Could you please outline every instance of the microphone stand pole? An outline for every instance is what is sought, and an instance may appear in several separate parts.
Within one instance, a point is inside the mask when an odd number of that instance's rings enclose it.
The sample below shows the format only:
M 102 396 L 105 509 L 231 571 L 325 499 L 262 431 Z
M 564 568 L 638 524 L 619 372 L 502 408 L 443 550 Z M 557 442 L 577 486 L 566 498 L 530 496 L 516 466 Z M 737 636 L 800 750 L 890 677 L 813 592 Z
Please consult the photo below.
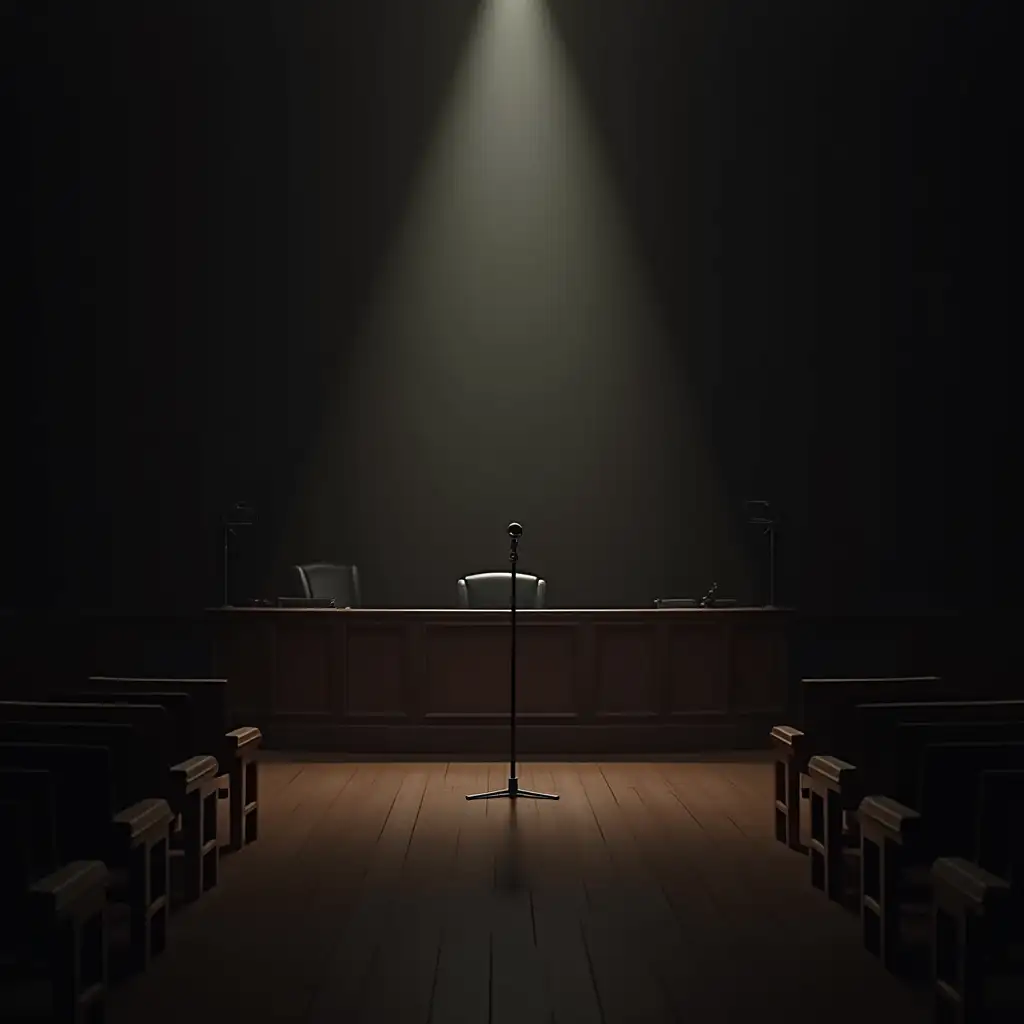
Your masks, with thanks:
M 750 525 L 756 525 L 764 527 L 763 535 L 767 535 L 769 550 L 769 566 L 768 597 L 766 608 L 775 608 L 776 572 L 775 564 L 776 560 L 776 520 L 767 501 L 747 501 L 748 512 Z
M 231 527 L 225 523 L 223 527 L 223 607 L 227 609 L 230 605 L 229 598 L 229 541 L 232 531 Z
M 230 607 L 230 539 L 237 536 L 237 529 L 241 527 L 252 527 L 255 523 L 255 510 L 246 502 L 240 501 L 235 503 L 224 515 L 222 519 L 222 538 L 223 560 L 222 573 L 223 595 L 223 604 L 225 608 Z
M 558 800 L 558 795 L 530 791 L 519 788 L 516 772 L 516 567 L 518 559 L 518 543 L 523 528 L 517 523 L 511 523 L 508 530 L 511 541 L 511 549 L 509 557 L 511 568 L 510 632 L 511 636 L 510 663 L 510 739 L 509 776 L 507 788 L 503 790 L 467 795 L 466 800 L 502 798 L 514 799 L 519 797 Z

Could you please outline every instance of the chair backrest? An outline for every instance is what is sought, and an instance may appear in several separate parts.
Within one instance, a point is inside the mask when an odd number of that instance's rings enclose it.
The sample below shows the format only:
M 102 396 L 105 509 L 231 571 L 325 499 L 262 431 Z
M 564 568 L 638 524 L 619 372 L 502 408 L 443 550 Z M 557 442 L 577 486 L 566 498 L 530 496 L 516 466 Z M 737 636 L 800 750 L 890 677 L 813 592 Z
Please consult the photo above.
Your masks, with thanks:
M 476 608 L 509 609 L 511 596 L 511 572 L 493 572 L 469 575 L 458 581 L 458 606 L 462 608 Z M 540 609 L 545 607 L 546 581 L 535 576 L 516 572 L 516 607 Z
M 312 599 L 316 598 L 333 599 L 337 608 L 361 608 L 361 594 L 358 567 L 325 563 L 314 563 L 295 566 L 303 597 Z

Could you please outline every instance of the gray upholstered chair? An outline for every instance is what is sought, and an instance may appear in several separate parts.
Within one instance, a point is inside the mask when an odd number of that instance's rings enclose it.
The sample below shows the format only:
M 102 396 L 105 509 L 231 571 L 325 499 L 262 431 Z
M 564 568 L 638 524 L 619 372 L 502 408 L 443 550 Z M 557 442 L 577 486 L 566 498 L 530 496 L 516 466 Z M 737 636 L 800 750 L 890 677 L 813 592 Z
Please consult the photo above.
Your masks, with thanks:
M 493 572 L 470 575 L 458 581 L 458 607 L 465 608 L 510 609 L 511 572 Z M 535 576 L 516 572 L 516 607 L 540 609 L 545 607 L 546 581 Z
M 354 566 L 348 566 L 325 563 L 316 563 L 295 566 L 302 595 L 307 598 L 333 599 L 337 608 L 361 608 L 361 595 L 358 568 Z

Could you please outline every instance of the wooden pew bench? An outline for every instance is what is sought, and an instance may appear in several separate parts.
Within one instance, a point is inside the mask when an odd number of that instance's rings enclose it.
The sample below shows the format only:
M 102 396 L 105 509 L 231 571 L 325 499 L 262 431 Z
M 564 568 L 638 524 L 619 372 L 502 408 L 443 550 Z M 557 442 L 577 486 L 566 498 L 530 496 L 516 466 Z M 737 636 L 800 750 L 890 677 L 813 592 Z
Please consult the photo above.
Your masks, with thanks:
M 775 725 L 769 736 L 775 753 L 775 796 L 774 809 L 776 838 L 793 849 L 802 851 L 800 797 L 809 795 L 801 783 L 801 777 L 807 773 L 809 757 L 815 754 L 835 754 L 846 745 L 852 710 L 858 704 L 888 700 L 937 700 L 951 689 L 950 684 L 937 676 L 846 678 L 805 678 L 800 681 L 801 716 L 800 725 Z
M 860 903 L 861 928 L 865 947 L 880 956 L 887 966 L 896 966 L 891 958 L 896 952 L 889 930 L 895 921 L 882 909 L 892 898 L 887 887 L 895 881 L 887 864 L 896 865 L 899 849 L 913 842 L 920 823 L 920 814 L 904 812 L 906 808 L 921 808 L 930 747 L 951 742 L 1011 742 L 1024 739 L 1024 722 L 1013 721 L 967 722 L 901 722 L 874 736 L 869 728 L 865 737 L 876 753 L 867 761 L 858 781 L 859 790 L 866 793 L 857 810 L 860 851 Z M 852 790 L 847 799 L 856 797 Z
M 50 1018 L 57 1024 L 93 1024 L 103 1019 L 107 992 L 107 937 L 105 907 L 110 872 L 100 860 L 77 861 L 61 864 L 57 855 L 54 782 L 51 772 L 4 768 L 0 772 L 0 892 L 0 955 L 15 966 L 23 980 L 39 972 L 49 986 Z
M 133 967 L 145 969 L 152 956 L 162 951 L 166 943 L 169 837 L 172 814 L 166 800 L 151 798 L 126 806 L 116 799 L 110 751 L 103 747 L 16 743 L 0 743 L 0 769 L 36 769 L 51 773 L 54 778 L 56 844 L 59 861 L 66 863 L 83 860 L 102 860 L 111 871 L 109 894 L 113 900 L 128 904 L 131 917 L 131 944 L 129 952 Z
M 908 873 L 917 868 L 927 868 L 938 856 L 970 856 L 976 847 L 981 791 L 978 785 L 983 773 L 992 769 L 1024 769 L 1024 732 L 1019 731 L 1017 740 L 968 742 L 938 742 L 926 745 L 920 755 L 921 764 L 916 797 L 907 803 L 885 796 L 867 796 L 861 805 L 863 890 L 861 900 L 862 928 L 866 948 L 879 956 L 888 969 L 897 969 L 906 963 L 907 947 L 901 934 L 901 915 L 912 894 Z
M 969 1024 L 994 1018 L 997 1010 L 1005 1011 L 1004 1019 L 1024 1018 L 1024 786 L 1024 770 L 984 771 L 980 781 L 980 806 L 976 858 L 942 857 L 932 865 L 932 981 L 936 1024 Z
M 925 799 L 924 788 L 929 767 L 928 748 L 942 747 L 950 743 L 1010 743 L 1024 741 L 1024 722 L 937 722 L 901 723 L 893 730 L 888 748 L 879 752 L 875 771 L 865 775 L 867 789 L 883 789 L 862 799 L 858 813 L 861 859 L 860 911 L 865 948 L 879 956 L 890 969 L 898 966 L 900 945 L 898 933 L 900 893 L 901 851 L 906 847 L 912 858 L 914 842 L 919 838 L 920 810 Z M 968 799 L 955 809 L 957 814 L 970 816 L 976 813 L 976 801 Z M 949 791 L 946 796 L 953 814 L 957 791 Z M 972 784 L 969 777 L 956 784 Z
M 229 849 L 238 850 L 257 839 L 259 823 L 259 789 L 258 754 L 262 741 L 262 732 L 254 726 L 231 727 L 228 705 L 227 680 L 220 678 L 170 678 L 97 676 L 90 677 L 86 688 L 111 692 L 184 692 L 191 697 L 195 714 L 194 739 L 199 748 L 213 754 L 228 773 L 230 833 Z
M 0 741 L 102 746 L 111 750 L 117 798 L 127 805 L 152 796 L 166 799 L 181 827 L 172 831 L 170 855 L 180 866 L 182 900 L 190 902 L 216 885 L 218 880 L 216 822 L 209 823 L 211 811 L 216 816 L 216 763 L 210 758 L 195 757 L 176 764 L 169 764 L 170 755 L 160 729 L 147 727 L 162 724 L 163 719 L 146 714 L 137 719 L 130 715 L 122 722 L 52 720 L 52 705 L 46 703 L 40 719 L 33 720 L 33 706 L 23 707 L 19 721 L 0 720 Z M 62 718 L 71 718 L 75 712 L 75 705 L 64 704 Z
M 859 847 L 857 812 L 865 794 L 888 788 L 887 772 L 892 763 L 890 753 L 895 747 L 893 732 L 901 723 L 1015 721 L 1024 720 L 1024 700 L 873 703 L 858 705 L 849 716 L 852 724 L 842 746 L 830 753 L 820 753 L 809 757 L 807 771 L 809 787 L 811 826 L 810 851 L 812 884 L 826 891 L 831 899 L 840 900 L 845 892 L 844 861 L 847 850 Z
M 181 825 L 172 838 L 172 858 L 182 865 L 182 895 L 185 902 L 191 902 L 216 885 L 219 877 L 219 845 L 217 831 L 217 809 L 219 764 L 216 757 L 199 745 L 195 734 L 193 702 L 188 694 L 155 692 L 143 694 L 82 690 L 53 694 L 49 703 L 68 704 L 72 703 L 138 707 L 151 706 L 162 708 L 165 714 L 160 740 L 161 758 L 169 768 L 168 790 L 159 794 L 167 797 Z

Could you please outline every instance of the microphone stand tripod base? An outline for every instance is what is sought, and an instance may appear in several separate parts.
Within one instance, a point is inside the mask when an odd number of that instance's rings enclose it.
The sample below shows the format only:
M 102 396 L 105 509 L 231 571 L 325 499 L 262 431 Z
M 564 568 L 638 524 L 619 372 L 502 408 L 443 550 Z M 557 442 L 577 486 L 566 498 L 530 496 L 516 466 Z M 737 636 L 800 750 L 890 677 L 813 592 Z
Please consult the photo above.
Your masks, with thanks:
M 466 800 L 502 798 L 529 798 L 555 800 L 559 800 L 559 795 L 536 792 L 519 788 L 517 777 L 510 777 L 508 781 L 508 787 L 503 790 L 467 795 Z

